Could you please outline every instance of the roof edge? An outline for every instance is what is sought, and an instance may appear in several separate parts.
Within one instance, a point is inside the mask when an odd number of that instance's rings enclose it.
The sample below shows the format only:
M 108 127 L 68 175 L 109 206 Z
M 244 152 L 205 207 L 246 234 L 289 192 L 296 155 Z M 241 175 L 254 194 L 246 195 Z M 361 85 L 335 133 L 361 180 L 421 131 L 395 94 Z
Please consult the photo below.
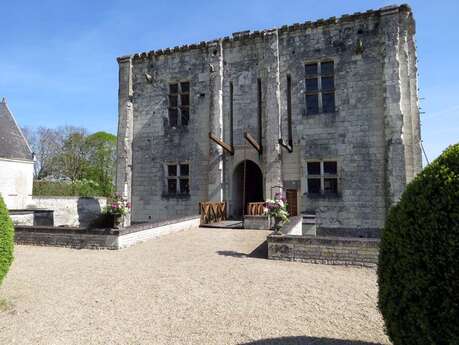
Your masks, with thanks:
M 1 103 L 3 103 L 10 115 L 14 123 L 22 137 L 29 151 L 31 158 L 29 159 L 33 161 L 33 157 L 32 156 L 34 152 L 32 150 L 29 144 L 27 139 L 24 134 L 20 126 L 19 126 L 13 113 L 10 109 L 6 100 L 6 97 L 3 97 Z
M 232 37 L 226 36 L 225 37 L 201 42 L 188 45 L 176 46 L 172 48 L 168 48 L 148 51 L 117 57 L 118 63 L 126 62 L 133 59 L 136 60 L 171 54 L 190 50 L 211 47 L 220 41 L 226 42 L 243 40 L 249 38 L 261 37 L 273 30 L 278 30 L 281 32 L 289 32 L 304 29 L 312 28 L 349 22 L 362 18 L 373 16 L 380 16 L 396 14 L 403 12 L 409 13 L 413 12 L 411 8 L 408 4 L 402 4 L 400 5 L 390 5 L 374 10 L 369 10 L 365 12 L 357 12 L 350 14 L 345 14 L 338 17 L 331 17 L 327 19 L 322 18 L 314 21 L 307 21 L 303 23 L 296 23 L 279 27 L 257 31 L 252 31 L 248 30 L 233 33 Z

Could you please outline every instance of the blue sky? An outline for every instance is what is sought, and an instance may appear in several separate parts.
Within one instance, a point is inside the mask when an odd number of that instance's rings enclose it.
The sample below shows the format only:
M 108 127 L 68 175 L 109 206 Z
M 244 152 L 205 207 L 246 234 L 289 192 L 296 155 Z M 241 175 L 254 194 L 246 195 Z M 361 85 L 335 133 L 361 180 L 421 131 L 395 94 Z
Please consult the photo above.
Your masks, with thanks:
M 0 96 L 6 96 L 11 109 L 22 126 L 43 126 L 54 127 L 64 125 L 84 126 L 91 131 L 105 130 L 116 134 L 117 120 L 117 56 L 207 40 L 229 35 L 233 32 L 249 29 L 256 30 L 382 7 L 394 3 L 393 1 L 330 0 L 310 1 L 303 0 L 293 1 L 248 0 L 216 1 L 68 1 L 11 1 L 3 0 L 0 5 L 2 16 L 0 23 Z M 446 0 L 441 2 L 411 1 L 417 24 L 417 39 L 420 79 L 421 115 L 423 142 L 429 158 L 434 159 L 447 145 L 459 142 L 459 31 L 457 27 L 459 4 L 458 0 Z

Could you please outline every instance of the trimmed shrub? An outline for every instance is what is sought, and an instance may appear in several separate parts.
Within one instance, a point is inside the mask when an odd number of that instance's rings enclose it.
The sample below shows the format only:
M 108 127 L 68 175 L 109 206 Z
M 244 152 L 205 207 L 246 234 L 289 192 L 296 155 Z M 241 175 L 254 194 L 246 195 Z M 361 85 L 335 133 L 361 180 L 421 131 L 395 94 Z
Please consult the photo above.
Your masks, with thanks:
M 9 215 L 4 202 L 0 195 L 0 285 L 6 275 L 13 260 L 14 236 L 14 228 L 13 223 Z
M 33 183 L 33 196 L 79 196 L 84 197 L 107 196 L 97 183 L 91 180 L 84 179 L 77 181 L 71 182 L 67 182 L 35 180 Z
M 407 187 L 399 203 L 390 210 L 381 239 L 378 272 L 379 296 L 378 305 L 384 319 L 387 333 L 394 345 L 446 345 L 459 344 L 459 143 L 444 151 L 442 155 L 423 170 Z

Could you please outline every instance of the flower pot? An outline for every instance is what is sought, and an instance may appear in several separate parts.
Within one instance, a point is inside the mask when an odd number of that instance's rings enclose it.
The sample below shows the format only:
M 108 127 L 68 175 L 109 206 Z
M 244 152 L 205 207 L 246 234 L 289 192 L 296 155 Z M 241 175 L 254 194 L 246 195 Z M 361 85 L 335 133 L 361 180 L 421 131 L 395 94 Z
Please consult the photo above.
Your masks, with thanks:
M 116 229 L 120 229 L 123 225 L 123 220 L 124 220 L 122 215 L 113 214 L 112 216 L 113 218 L 113 228 Z
M 275 235 L 279 235 L 282 234 L 280 230 L 281 230 L 282 226 L 282 219 L 279 217 L 274 217 L 274 226 L 273 224 L 274 233 Z

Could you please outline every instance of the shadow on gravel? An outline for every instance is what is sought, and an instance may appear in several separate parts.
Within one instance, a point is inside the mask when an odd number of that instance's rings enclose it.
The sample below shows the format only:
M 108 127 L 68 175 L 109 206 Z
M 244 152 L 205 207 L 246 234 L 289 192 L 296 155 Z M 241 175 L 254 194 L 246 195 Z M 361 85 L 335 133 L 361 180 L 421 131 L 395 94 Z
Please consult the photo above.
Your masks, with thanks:
M 251 342 L 243 343 L 238 344 L 240 345 L 382 345 L 382 344 L 370 342 L 363 341 L 349 340 L 326 338 L 311 337 L 301 336 L 297 336 L 293 337 L 285 337 L 265 339 L 260 340 Z
M 268 246 L 267 241 L 265 241 L 262 243 L 251 252 L 249 254 L 237 252 L 235 251 L 217 251 L 216 253 L 219 255 L 234 257 L 241 258 L 261 258 L 266 259 L 268 255 Z

